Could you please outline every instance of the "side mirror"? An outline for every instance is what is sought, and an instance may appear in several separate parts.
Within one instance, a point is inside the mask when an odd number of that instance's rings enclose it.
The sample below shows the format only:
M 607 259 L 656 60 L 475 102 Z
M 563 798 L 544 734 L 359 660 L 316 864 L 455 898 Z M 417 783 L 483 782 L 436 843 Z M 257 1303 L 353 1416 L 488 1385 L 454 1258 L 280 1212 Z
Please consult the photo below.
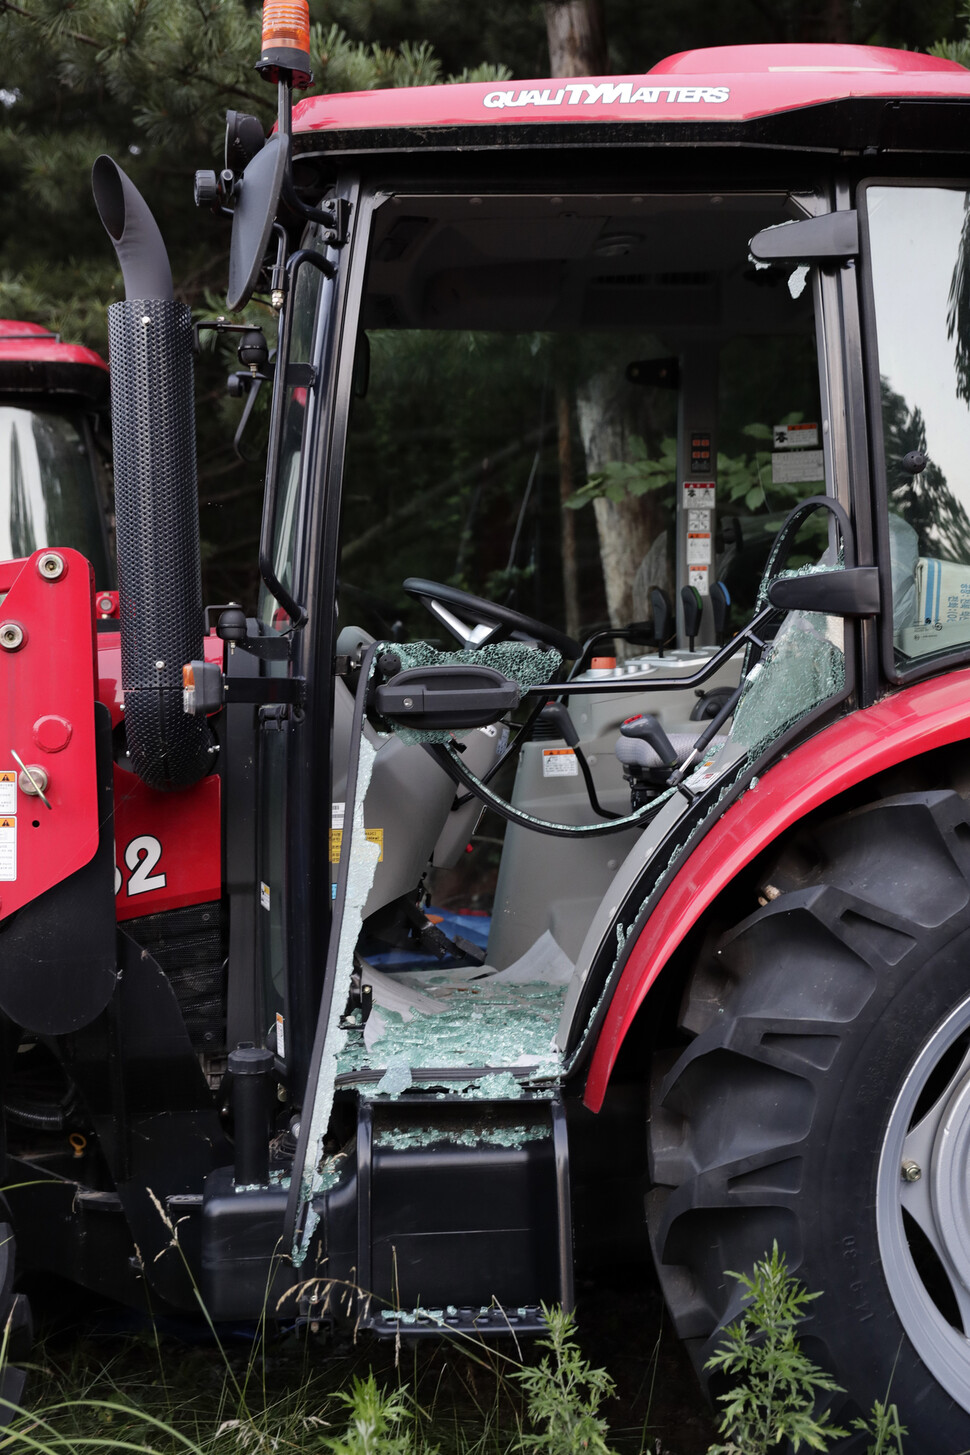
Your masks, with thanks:
M 277 134 L 250 160 L 234 191 L 235 206 L 230 249 L 227 306 L 231 312 L 237 311 L 248 301 L 256 284 L 268 246 L 281 193 L 286 168 L 289 140 L 287 136 Z

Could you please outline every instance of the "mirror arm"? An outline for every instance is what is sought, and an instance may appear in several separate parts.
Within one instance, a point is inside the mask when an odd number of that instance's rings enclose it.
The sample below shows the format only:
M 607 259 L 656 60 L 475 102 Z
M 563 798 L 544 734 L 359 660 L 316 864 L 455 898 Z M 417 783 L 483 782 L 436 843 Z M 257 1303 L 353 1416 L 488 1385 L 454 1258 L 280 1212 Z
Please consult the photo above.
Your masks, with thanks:
M 305 607 L 299 604 L 277 577 L 272 561 L 273 533 L 278 492 L 278 476 L 282 437 L 283 410 L 281 401 L 285 396 L 284 375 L 278 366 L 289 357 L 292 316 L 292 307 L 282 309 L 280 334 L 277 349 L 279 391 L 274 393 L 267 450 L 266 481 L 258 555 L 258 568 L 261 579 L 274 598 L 287 612 L 294 627 L 302 627 L 308 619 Z M 291 265 L 301 256 L 298 252 L 290 260 Z

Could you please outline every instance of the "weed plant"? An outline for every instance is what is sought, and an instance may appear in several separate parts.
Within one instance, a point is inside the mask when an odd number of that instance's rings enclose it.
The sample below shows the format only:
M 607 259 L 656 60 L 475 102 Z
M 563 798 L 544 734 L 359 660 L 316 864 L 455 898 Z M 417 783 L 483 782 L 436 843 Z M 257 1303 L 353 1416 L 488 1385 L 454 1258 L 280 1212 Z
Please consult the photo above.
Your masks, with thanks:
M 845 1391 L 803 1352 L 795 1332 L 808 1315 L 807 1306 L 822 1295 L 808 1291 L 791 1275 L 776 1240 L 770 1254 L 755 1264 L 752 1277 L 742 1273 L 728 1273 L 746 1290 L 747 1302 L 743 1312 L 727 1329 L 723 1342 L 705 1365 L 712 1373 L 733 1377 L 735 1385 L 717 1398 L 724 1407 L 718 1433 L 728 1436 L 727 1443 L 711 1447 L 708 1455 L 769 1455 L 787 1442 L 796 1453 L 803 1445 L 815 1451 L 828 1451 L 832 1443 L 849 1435 L 849 1430 L 833 1424 L 829 1410 L 819 1407 L 819 1398 Z M 866 1455 L 903 1455 L 903 1437 L 906 1433 L 894 1404 L 886 1405 L 876 1400 L 870 1419 L 856 1419 L 850 1428 L 873 1437 Z

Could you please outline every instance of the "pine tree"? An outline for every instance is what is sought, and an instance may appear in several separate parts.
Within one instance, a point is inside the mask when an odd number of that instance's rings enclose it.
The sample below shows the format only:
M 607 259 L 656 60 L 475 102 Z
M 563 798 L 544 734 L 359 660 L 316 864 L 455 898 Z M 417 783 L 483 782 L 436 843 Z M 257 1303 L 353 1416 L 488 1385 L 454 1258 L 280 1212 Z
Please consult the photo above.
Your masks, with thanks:
M 0 0 L 0 45 L 5 60 L 0 98 L 0 181 L 8 225 L 0 242 L 0 316 L 30 319 L 105 352 L 107 341 L 106 307 L 122 292 L 116 259 L 95 212 L 90 187 L 91 164 L 104 151 L 122 164 L 155 211 L 171 256 L 176 294 L 204 316 L 222 312 L 230 231 L 223 221 L 195 211 L 191 198 L 195 168 L 219 166 L 226 109 L 255 113 L 268 129 L 275 116 L 276 92 L 253 71 L 260 43 L 260 9 L 245 0 Z M 241 465 L 229 446 L 240 406 L 225 396 L 225 376 L 236 363 L 231 350 L 209 350 L 197 369 L 200 487 L 207 598 L 253 601 L 255 549 L 262 484 L 260 464 Z M 325 5 L 314 4 L 311 42 L 315 79 L 309 93 L 434 84 L 452 79 L 428 41 L 417 40 L 390 47 L 348 38 Z M 475 79 L 503 78 L 508 71 L 490 64 L 475 69 Z M 273 324 L 253 307 L 253 321 Z

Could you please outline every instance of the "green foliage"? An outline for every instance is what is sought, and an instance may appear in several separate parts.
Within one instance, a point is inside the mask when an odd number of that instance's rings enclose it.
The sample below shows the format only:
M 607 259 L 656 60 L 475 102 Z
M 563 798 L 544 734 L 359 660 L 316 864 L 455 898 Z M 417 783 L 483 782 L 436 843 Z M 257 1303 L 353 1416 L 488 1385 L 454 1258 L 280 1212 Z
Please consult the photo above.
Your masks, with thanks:
M 630 460 L 610 461 L 599 471 L 591 475 L 585 485 L 575 492 L 566 503 L 571 509 L 577 509 L 597 498 L 606 498 L 615 502 L 672 486 L 676 479 L 676 440 L 672 438 L 662 439 L 660 458 L 654 460 L 649 458 L 647 447 L 641 436 L 630 436 Z
M 873 1437 L 872 1442 L 867 1447 L 866 1455 L 903 1455 L 903 1438 L 907 1432 L 906 1427 L 901 1424 L 896 1404 L 885 1405 L 876 1399 L 870 1419 L 857 1419 L 853 1421 L 852 1428 Z
M 543 1307 L 549 1327 L 548 1337 L 538 1342 L 551 1352 L 535 1366 L 517 1371 L 516 1377 L 527 1394 L 529 1419 L 542 1430 L 524 1436 L 519 1448 L 534 1455 L 608 1455 L 607 1424 L 598 1414 L 601 1401 L 615 1392 L 614 1382 L 604 1369 L 594 1368 L 584 1359 L 577 1343 L 574 1317 L 560 1308 Z
M 721 1346 L 707 1362 L 706 1369 L 734 1378 L 734 1386 L 717 1398 L 724 1407 L 718 1431 L 728 1437 L 727 1443 L 712 1448 L 710 1455 L 767 1455 L 786 1439 L 796 1452 L 804 1445 L 813 1450 L 826 1451 L 831 1440 L 844 1437 L 847 1431 L 832 1424 L 828 1412 L 814 1413 L 818 1394 L 840 1391 L 840 1386 L 804 1354 L 796 1339 L 796 1328 L 807 1316 L 807 1306 L 820 1295 L 806 1291 L 788 1271 L 787 1262 L 774 1242 L 771 1254 L 755 1264 L 753 1275 L 730 1273 L 745 1289 L 749 1300 L 742 1314 L 728 1328 Z
M 412 1427 L 413 1415 L 404 1391 L 386 1392 L 379 1388 L 374 1374 L 371 1370 L 366 1377 L 354 1376 L 349 1393 L 340 1393 L 337 1398 L 346 1405 L 349 1415 L 348 1427 L 342 1436 L 326 1437 L 322 1444 L 334 1455 L 409 1455 L 416 1449 Z M 435 1455 L 434 1449 L 427 1449 L 424 1455 Z
M 604 497 L 616 502 L 657 490 L 673 488 L 677 475 L 676 439 L 663 438 L 658 459 L 650 459 L 643 438 L 631 436 L 628 460 L 609 462 L 597 472 L 566 502 L 571 509 L 578 509 L 595 499 Z M 718 453 L 716 475 L 720 509 L 728 504 L 752 514 L 763 510 L 788 511 L 804 496 L 804 486 L 799 484 L 771 484 L 771 449 L 758 449 L 734 456 Z M 772 430 L 763 423 L 751 423 L 741 432 L 756 441 L 772 441 Z M 779 423 L 794 424 L 803 420 L 802 412 L 791 412 Z
M 965 35 L 961 38 L 941 39 L 929 47 L 930 53 L 956 62 L 970 69 L 970 0 L 965 0 L 959 14 L 965 28 Z

